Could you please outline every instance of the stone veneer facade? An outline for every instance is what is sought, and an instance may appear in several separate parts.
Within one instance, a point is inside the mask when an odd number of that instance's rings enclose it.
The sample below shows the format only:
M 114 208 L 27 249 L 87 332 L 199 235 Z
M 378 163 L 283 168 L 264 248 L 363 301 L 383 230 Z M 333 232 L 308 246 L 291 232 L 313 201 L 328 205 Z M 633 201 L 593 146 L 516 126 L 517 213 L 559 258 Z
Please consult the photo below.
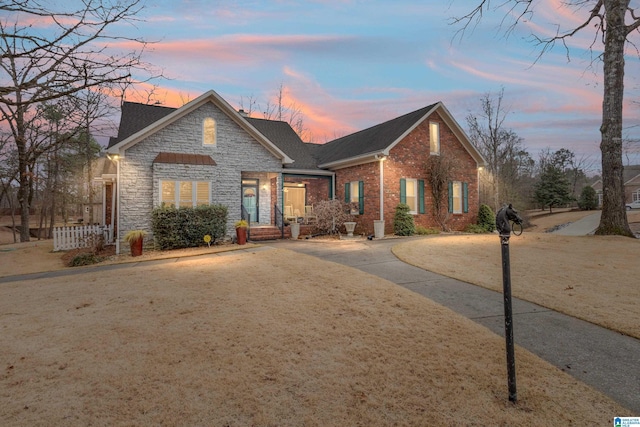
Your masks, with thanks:
M 128 230 L 143 229 L 151 233 L 151 213 L 154 207 L 159 206 L 160 180 L 211 181 L 211 202 L 228 206 L 228 215 L 227 234 L 233 233 L 235 221 L 241 217 L 241 179 L 244 171 L 250 172 L 244 176 L 260 178 L 260 185 L 269 183 L 269 172 L 276 173 L 282 170 L 282 162 L 271 153 L 212 103 L 207 103 L 139 142 L 125 151 L 124 158 L 120 158 L 120 195 L 119 224 L 121 238 Z M 178 164 L 152 163 L 159 152 L 168 152 L 210 155 L 218 165 L 213 166 Z M 203 146 L 202 124 L 205 117 L 212 117 L 216 122 L 216 146 Z M 270 210 L 266 207 L 271 204 L 271 191 L 261 189 L 261 220 L 269 221 Z M 128 245 L 121 245 L 122 249 L 128 250 Z M 263 209 L 262 202 L 268 203 Z
M 439 227 L 434 217 L 431 189 L 427 181 L 425 166 L 430 154 L 429 122 L 439 122 L 440 136 L 440 155 L 455 159 L 455 170 L 451 181 L 467 182 L 468 186 L 468 213 L 450 214 L 447 223 L 449 227 L 455 230 L 462 230 L 469 224 L 476 223 L 478 208 L 478 171 L 476 162 L 448 126 L 436 112 L 421 123 L 390 151 L 388 158 L 383 161 L 384 191 L 384 206 L 385 234 L 393 234 L 393 218 L 396 206 L 400 203 L 400 178 L 425 179 L 425 213 L 414 215 L 415 224 L 424 227 Z M 373 234 L 374 220 L 379 220 L 380 196 L 380 187 L 379 160 L 368 163 L 336 170 L 336 197 L 340 200 L 344 200 L 344 185 L 349 181 L 364 181 L 364 214 L 355 216 L 357 224 L 355 234 Z

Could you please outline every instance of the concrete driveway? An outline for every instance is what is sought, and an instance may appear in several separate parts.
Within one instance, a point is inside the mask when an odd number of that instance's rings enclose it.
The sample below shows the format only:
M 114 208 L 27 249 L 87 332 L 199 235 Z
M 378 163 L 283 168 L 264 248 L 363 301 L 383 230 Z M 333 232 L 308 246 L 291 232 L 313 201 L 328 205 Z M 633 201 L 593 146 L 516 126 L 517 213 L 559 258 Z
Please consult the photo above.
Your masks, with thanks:
M 639 414 L 640 409 L 640 340 L 636 339 L 519 299 L 513 299 L 513 306 L 515 343 L 519 345 Z M 269 243 L 272 247 L 280 247 L 353 267 L 388 280 L 441 304 L 482 325 L 499 335 L 504 336 L 504 310 L 502 294 L 405 264 L 391 253 L 391 247 L 403 240 L 394 239 L 331 242 L 301 240 L 295 241 L 288 240 Z
M 577 221 L 571 223 L 553 232 L 554 234 L 572 236 L 581 236 L 593 234 L 599 225 L 601 215 L 601 211 L 598 211 L 593 214 L 585 217 Z

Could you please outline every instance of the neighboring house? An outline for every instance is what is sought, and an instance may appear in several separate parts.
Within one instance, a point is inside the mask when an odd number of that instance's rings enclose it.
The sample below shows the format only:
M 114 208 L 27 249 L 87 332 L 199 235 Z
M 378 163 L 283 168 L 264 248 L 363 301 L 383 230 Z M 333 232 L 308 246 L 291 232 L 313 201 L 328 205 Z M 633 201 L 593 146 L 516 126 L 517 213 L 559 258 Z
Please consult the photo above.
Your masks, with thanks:
M 640 200 L 640 165 L 623 166 L 623 176 L 625 203 L 629 203 Z M 596 191 L 600 208 L 602 205 L 603 196 L 602 189 L 602 181 L 599 179 L 591 185 Z
M 253 223 L 266 225 L 275 224 L 277 216 L 290 209 L 295 216 L 303 216 L 306 207 L 334 197 L 354 203 L 358 233 L 373 234 L 374 220 L 384 220 L 386 233 L 392 233 L 394 208 L 401 202 L 409 204 L 417 225 L 436 227 L 432 209 L 430 189 L 426 180 L 425 164 L 429 156 L 448 156 L 456 163 L 455 175 L 449 184 L 450 226 L 458 230 L 475 221 L 478 209 L 478 170 L 485 162 L 442 103 L 437 103 L 373 127 L 322 145 L 304 143 L 286 122 L 251 118 L 233 108 L 214 91 L 210 91 L 178 109 L 124 102 L 119 133 L 110 143 L 106 153 L 117 167 L 116 178 L 104 176 L 105 192 L 113 195 L 119 239 L 130 229 L 151 230 L 151 210 L 163 203 L 185 206 L 213 203 L 227 205 L 229 214 L 228 232 L 232 232 L 234 222 L 241 217 L 243 207 Z M 104 199 L 107 205 L 112 199 L 107 194 Z

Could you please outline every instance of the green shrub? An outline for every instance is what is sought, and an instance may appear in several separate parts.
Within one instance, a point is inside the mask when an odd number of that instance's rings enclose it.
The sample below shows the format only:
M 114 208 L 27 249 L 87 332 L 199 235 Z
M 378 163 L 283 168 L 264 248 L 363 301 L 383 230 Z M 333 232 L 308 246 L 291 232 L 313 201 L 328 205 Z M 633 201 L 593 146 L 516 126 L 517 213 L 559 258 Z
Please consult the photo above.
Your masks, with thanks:
M 210 244 L 214 244 L 223 239 L 226 233 L 227 215 L 227 207 L 220 205 L 207 205 L 194 208 L 183 207 L 179 208 L 162 206 L 153 210 L 152 215 L 152 228 L 155 245 L 161 250 L 200 246 L 205 244 L 204 239 L 205 234 L 211 236 Z
M 91 265 L 101 262 L 103 258 L 99 257 L 93 253 L 81 253 L 72 258 L 70 265 L 71 267 Z
M 479 209 L 478 216 L 477 225 L 483 229 L 483 232 L 492 232 L 495 230 L 495 226 L 496 220 L 495 215 L 492 209 L 486 204 L 482 204 Z
M 415 229 L 415 233 L 418 235 L 428 235 L 439 234 L 440 230 L 433 228 L 429 228 L 421 226 L 416 226 Z
M 486 233 L 488 232 L 486 228 L 480 225 L 476 224 L 470 224 L 468 225 L 467 225 L 464 231 L 468 233 L 472 233 L 481 234 Z
M 394 234 L 401 236 L 410 236 L 414 234 L 416 230 L 413 217 L 410 213 L 410 207 L 406 204 L 400 203 L 396 208 L 394 216 Z
M 594 188 L 590 186 L 586 186 L 582 189 L 580 197 L 578 201 L 578 207 L 582 210 L 595 210 L 598 206 L 598 197 L 596 192 Z

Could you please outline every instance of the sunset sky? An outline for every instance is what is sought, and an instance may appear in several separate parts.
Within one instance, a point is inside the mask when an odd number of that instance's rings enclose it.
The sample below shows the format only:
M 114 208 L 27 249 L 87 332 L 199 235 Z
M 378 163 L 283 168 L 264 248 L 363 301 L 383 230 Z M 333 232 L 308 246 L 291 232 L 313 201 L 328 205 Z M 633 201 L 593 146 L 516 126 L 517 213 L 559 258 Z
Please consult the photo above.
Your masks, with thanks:
M 154 100 L 177 107 L 212 88 L 236 108 L 251 97 L 259 101 L 252 116 L 259 117 L 268 100 L 274 102 L 279 85 L 285 87 L 285 104 L 294 103 L 305 114 L 305 124 L 316 143 L 320 143 L 373 125 L 441 100 L 463 128 L 467 128 L 465 117 L 470 113 L 480 113 L 480 97 L 487 92 L 497 93 L 504 88 L 506 106 L 511 111 L 503 125 L 516 131 L 535 160 L 542 148 L 568 148 L 579 156 L 592 156 L 595 173 L 600 168 L 599 155 L 602 91 L 602 66 L 593 58 L 601 53 L 601 43 L 595 39 L 594 53 L 587 49 L 594 41 L 594 31 L 590 28 L 568 40 L 571 50 L 570 63 L 561 45 L 539 57 L 540 48 L 530 41 L 532 33 L 545 37 L 555 32 L 557 23 L 561 21 L 560 31 L 575 27 L 585 18 L 587 10 L 566 9 L 561 0 L 539 0 L 531 18 L 505 37 L 509 18 L 500 26 L 506 10 L 485 14 L 480 24 L 461 38 L 455 36 L 459 27 L 449 25 L 450 18 L 468 13 L 480 0 L 376 1 L 352 0 L 276 1 L 220 0 L 150 0 L 135 25 L 118 24 L 117 30 L 155 42 L 145 57 L 146 61 L 162 69 L 168 79 L 159 81 Z M 637 55 L 629 46 L 626 66 L 625 116 L 623 137 L 640 140 L 640 62 Z M 631 161 L 640 162 L 637 155 Z

